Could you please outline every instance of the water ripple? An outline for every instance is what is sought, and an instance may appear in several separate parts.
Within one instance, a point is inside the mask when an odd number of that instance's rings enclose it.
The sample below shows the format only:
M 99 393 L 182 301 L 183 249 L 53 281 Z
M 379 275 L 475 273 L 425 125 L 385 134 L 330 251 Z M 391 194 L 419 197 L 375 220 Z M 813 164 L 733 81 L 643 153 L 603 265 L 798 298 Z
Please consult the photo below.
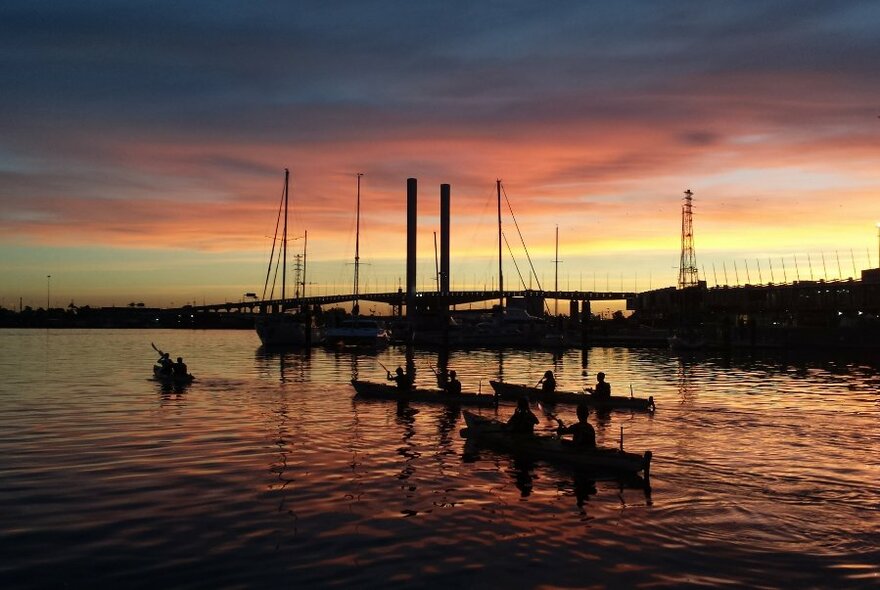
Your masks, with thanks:
M 488 389 L 489 378 L 532 383 L 550 367 L 564 389 L 581 389 L 604 370 L 616 392 L 655 396 L 659 408 L 655 415 L 626 412 L 591 417 L 601 444 L 618 445 L 622 426 L 626 449 L 654 451 L 652 490 L 490 451 L 466 452 L 457 409 L 353 400 L 349 378 L 384 379 L 383 366 L 404 364 L 404 349 L 277 352 L 260 349 L 251 332 L 127 331 L 4 331 L 0 333 L 0 529 L 0 583 L 4 588 L 107 587 L 244 588 L 285 585 L 334 588 L 362 588 L 463 586 L 558 587 L 704 586 L 709 587 L 877 587 L 880 558 L 880 492 L 878 369 L 870 360 L 805 358 L 778 354 L 735 357 L 672 354 L 664 350 L 602 348 L 561 353 L 481 350 L 450 353 L 449 360 L 469 390 Z M 199 380 L 176 392 L 146 379 L 153 356 L 150 341 L 185 358 Z M 417 383 L 432 386 L 436 352 L 414 351 Z M 555 427 L 553 416 L 538 410 L 541 431 Z M 509 416 L 513 404 L 505 403 L 485 415 Z M 573 421 L 574 408 L 557 407 L 556 414 Z

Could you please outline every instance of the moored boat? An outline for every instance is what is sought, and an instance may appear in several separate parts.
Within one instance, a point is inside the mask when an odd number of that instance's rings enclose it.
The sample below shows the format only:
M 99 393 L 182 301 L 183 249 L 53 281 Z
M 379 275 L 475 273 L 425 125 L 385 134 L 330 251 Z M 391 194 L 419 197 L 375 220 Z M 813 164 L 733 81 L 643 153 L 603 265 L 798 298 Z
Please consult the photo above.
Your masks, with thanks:
M 490 384 L 497 395 L 503 399 L 516 400 L 522 397 L 527 397 L 532 401 L 538 401 L 545 403 L 586 404 L 591 407 L 602 410 L 607 409 L 623 409 L 649 411 L 655 411 L 655 404 L 653 396 L 646 398 L 619 396 L 611 396 L 607 398 L 598 398 L 594 395 L 587 393 L 564 391 L 547 392 L 539 388 L 521 384 L 517 384 L 495 381 L 490 381 Z
M 255 318 L 254 328 L 264 347 L 307 347 L 320 342 L 322 334 L 315 325 L 312 316 L 302 310 L 294 311 L 295 305 L 290 304 L 287 299 L 288 206 L 289 200 L 289 170 L 285 169 L 282 201 L 280 205 L 277 224 L 262 297 L 261 314 Z M 274 292 L 275 280 L 272 270 L 274 264 L 276 272 L 281 265 L 281 296 L 279 301 L 272 305 L 265 303 L 271 280 L 270 300 Z M 306 282 L 303 271 L 302 282 L 296 281 L 302 287 L 304 295 Z M 279 240 L 281 245 L 276 259 L 275 244 Z M 283 226 L 279 235 L 279 224 L 283 218 Z M 294 301 L 300 297 L 298 286 Z M 305 268 L 305 251 L 304 249 L 302 267 Z M 275 307 L 275 311 L 270 313 L 271 307 Z M 307 242 L 307 231 L 304 236 Z
M 555 463 L 563 464 L 586 470 L 605 470 L 632 473 L 642 472 L 646 480 L 649 476 L 652 454 L 649 450 L 642 454 L 626 452 L 615 448 L 598 447 L 594 449 L 586 449 L 576 448 L 566 441 L 553 436 L 512 434 L 504 423 L 477 415 L 467 411 L 462 411 L 467 427 L 462 430 L 462 436 L 475 443 L 506 452 Z
M 341 321 L 339 326 L 325 328 L 324 337 L 324 343 L 329 345 L 386 346 L 390 341 L 390 335 L 380 322 L 374 319 L 357 317 Z
M 356 396 L 361 398 L 415 402 L 436 403 L 450 405 L 462 405 L 492 407 L 497 405 L 498 397 L 491 394 L 470 393 L 450 394 L 440 389 L 414 388 L 407 391 L 401 391 L 394 385 L 352 379 L 351 383 L 356 392 Z
M 320 330 L 314 324 L 310 318 L 305 318 L 302 314 L 289 312 L 258 316 L 255 320 L 255 329 L 261 342 L 265 346 L 277 346 L 306 347 L 312 344 L 320 343 L 322 338 Z
M 676 333 L 668 338 L 668 344 L 670 349 L 677 350 L 702 350 L 706 348 L 706 342 L 705 338 L 698 334 L 692 333 Z

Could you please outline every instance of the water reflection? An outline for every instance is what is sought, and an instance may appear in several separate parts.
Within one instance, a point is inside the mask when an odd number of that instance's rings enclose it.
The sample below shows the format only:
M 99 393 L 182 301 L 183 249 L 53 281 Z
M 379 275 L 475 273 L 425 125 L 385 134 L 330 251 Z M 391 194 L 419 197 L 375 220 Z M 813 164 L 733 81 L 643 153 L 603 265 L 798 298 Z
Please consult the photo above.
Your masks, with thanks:
M 453 439 L 452 434 L 457 425 L 460 414 L 460 409 L 456 406 L 444 406 L 440 413 L 438 421 L 438 436 L 439 434 L 438 444 L 441 449 L 448 451 L 452 444 Z
M 259 346 L 255 351 L 255 367 L 260 374 L 269 377 L 277 374 L 277 380 L 283 383 L 289 381 L 301 383 L 309 380 L 309 370 L 311 366 L 312 349 Z
M 526 498 L 531 495 L 533 487 L 533 483 L 536 477 L 535 472 L 535 461 L 523 456 L 514 455 L 513 459 L 509 470 L 515 487 L 519 490 L 521 498 Z
M 421 456 L 412 440 L 415 433 L 415 417 L 419 410 L 410 407 L 406 401 L 398 401 L 396 411 L 396 423 L 402 427 L 402 446 L 397 449 L 397 454 L 403 458 L 404 462 L 400 472 L 397 477 L 401 482 L 401 488 L 408 492 L 415 492 L 417 488 L 413 485 L 407 483 L 410 478 L 415 472 L 415 460 Z M 413 497 L 407 493 L 406 498 Z
M 292 507 L 288 507 L 288 486 L 295 480 L 287 474 L 290 469 L 287 461 L 290 454 L 290 442 L 292 435 L 287 426 L 290 420 L 288 405 L 285 395 L 283 393 L 278 407 L 274 412 L 274 416 L 277 421 L 277 428 L 274 438 L 274 444 L 277 450 L 276 460 L 270 466 L 270 473 L 276 474 L 276 481 L 269 484 L 267 489 L 271 493 L 276 493 L 279 497 L 277 512 L 291 521 L 293 536 L 298 533 L 297 525 L 298 521 L 298 516 Z M 281 536 L 287 531 L 276 529 L 275 533 L 279 538 L 275 546 L 277 551 L 281 543 Z
M 451 351 L 444 360 L 436 350 L 411 351 L 423 385 L 433 381 L 429 364 L 457 369 L 469 390 L 496 376 L 523 383 L 553 366 L 562 389 L 575 390 L 599 369 L 657 398 L 658 414 L 590 415 L 604 445 L 615 444 L 620 425 L 625 425 L 628 448 L 655 450 L 654 490 L 635 490 L 641 484 L 485 451 L 471 464 L 467 443 L 455 434 L 463 421 L 452 408 L 413 404 L 421 412 L 380 402 L 352 402 L 349 377 L 385 378 L 379 363 L 404 362 L 404 348 L 369 351 L 257 351 L 253 333 L 184 331 L 54 331 L 48 342 L 41 331 L 0 330 L 0 468 L 0 548 L 4 555 L 4 588 L 163 586 L 173 578 L 179 587 L 269 586 L 287 578 L 309 587 L 380 587 L 395 584 L 405 563 L 410 586 L 577 587 L 584 584 L 584 563 L 590 563 L 588 584 L 609 587 L 664 587 L 697 582 L 708 587 L 870 587 L 880 573 L 877 466 L 878 376 L 876 359 L 782 353 L 672 355 L 668 350 L 596 348 L 553 355 L 539 351 Z M 160 339 L 173 350 L 187 350 L 200 380 L 178 393 L 144 380 L 144 343 Z M 573 420 L 574 407 L 557 407 L 553 415 Z M 510 415 L 513 403 L 503 402 L 499 414 Z
M 441 389 L 445 389 L 449 380 L 449 350 L 444 348 L 438 351 L 437 356 L 437 370 L 434 372 L 437 380 L 437 386 Z
M 684 406 L 692 406 L 696 400 L 697 396 L 696 390 L 691 385 L 691 374 L 692 368 L 688 357 L 680 356 L 678 364 L 678 385 L 679 403 Z
M 182 383 L 168 382 L 157 382 L 159 393 L 163 400 L 168 400 L 174 398 L 178 398 L 182 397 L 190 386 L 191 382 Z
M 363 484 L 362 482 L 364 477 L 362 461 L 360 454 L 360 450 L 364 445 L 363 438 L 360 426 L 360 414 L 357 401 L 353 399 L 351 404 L 352 412 L 352 419 L 349 430 L 351 434 L 348 444 L 348 451 L 350 455 L 350 459 L 348 465 L 351 471 L 351 487 L 353 491 L 345 495 L 346 499 L 351 500 L 349 507 L 351 509 L 355 503 L 359 503 L 363 495 Z
M 576 502 L 576 506 L 582 510 L 582 514 L 587 514 L 583 509 L 585 504 L 590 498 L 598 493 L 595 480 L 591 475 L 583 473 L 575 472 L 573 478 L 573 491 Z

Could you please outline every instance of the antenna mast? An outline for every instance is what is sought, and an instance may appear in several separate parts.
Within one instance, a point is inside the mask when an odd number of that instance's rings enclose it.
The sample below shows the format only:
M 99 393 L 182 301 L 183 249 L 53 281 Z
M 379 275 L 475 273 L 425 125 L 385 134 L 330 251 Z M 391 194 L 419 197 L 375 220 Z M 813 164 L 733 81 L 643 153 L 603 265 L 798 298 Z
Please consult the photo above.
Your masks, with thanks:
M 504 306 L 503 279 L 502 252 L 502 231 L 501 208 L 501 179 L 496 179 L 497 199 L 498 231 L 498 247 L 499 281 L 499 293 L 501 310 L 503 310 Z
M 356 216 L 356 239 L 354 265 L 354 300 L 352 312 L 352 315 L 359 315 L 359 306 L 358 301 L 359 297 L 359 234 L 360 212 L 360 189 L 362 173 L 357 173 L 357 193 Z
M 685 289 L 699 285 L 698 272 L 696 263 L 693 238 L 692 211 L 692 207 L 693 193 L 689 190 L 685 190 L 682 208 L 681 249 L 680 269 L 678 283 L 678 289 Z
M 554 278 L 554 290 L 557 294 L 557 298 L 555 299 L 554 310 L 554 315 L 558 315 L 558 265 L 560 261 L 559 258 L 559 229 L 557 224 L 555 235 L 555 258 L 553 262 L 555 267 Z
M 285 168 L 284 206 L 283 242 L 282 243 L 283 250 L 282 281 L 281 300 L 280 309 L 283 313 L 285 306 L 286 288 L 287 255 L 288 233 L 288 213 L 289 191 L 289 169 Z

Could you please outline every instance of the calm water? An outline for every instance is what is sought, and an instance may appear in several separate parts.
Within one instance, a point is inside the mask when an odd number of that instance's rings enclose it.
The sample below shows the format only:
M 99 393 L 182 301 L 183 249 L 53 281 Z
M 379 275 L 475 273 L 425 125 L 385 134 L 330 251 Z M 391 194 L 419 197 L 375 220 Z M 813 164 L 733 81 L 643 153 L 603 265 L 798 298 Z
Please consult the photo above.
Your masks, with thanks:
M 651 493 L 609 480 L 592 481 L 565 469 L 491 453 L 463 457 L 460 414 L 436 406 L 353 401 L 349 378 L 383 379 L 380 362 L 392 367 L 403 362 L 404 350 L 393 348 L 376 353 L 316 350 L 309 355 L 264 353 L 252 332 L 0 330 L 0 588 L 101 587 L 245 588 L 250 587 L 543 587 L 880 587 L 880 372 L 876 363 L 777 356 L 682 357 L 665 350 L 599 348 L 554 356 L 548 352 L 452 352 L 450 361 L 468 390 L 488 389 L 488 378 L 534 383 L 548 367 L 556 371 L 561 389 L 583 387 L 604 370 L 616 393 L 654 394 L 659 408 L 655 416 L 619 412 L 602 419 L 591 415 L 600 444 L 616 445 L 622 425 L 628 451 L 654 450 Z M 154 357 L 150 342 L 184 358 L 200 379 L 182 393 L 166 392 L 148 378 Z M 437 353 L 416 350 L 417 383 L 431 384 Z M 574 419 L 573 408 L 559 407 L 561 418 Z M 498 413 L 506 418 L 512 406 L 503 404 Z M 538 412 L 547 429 L 555 423 Z

